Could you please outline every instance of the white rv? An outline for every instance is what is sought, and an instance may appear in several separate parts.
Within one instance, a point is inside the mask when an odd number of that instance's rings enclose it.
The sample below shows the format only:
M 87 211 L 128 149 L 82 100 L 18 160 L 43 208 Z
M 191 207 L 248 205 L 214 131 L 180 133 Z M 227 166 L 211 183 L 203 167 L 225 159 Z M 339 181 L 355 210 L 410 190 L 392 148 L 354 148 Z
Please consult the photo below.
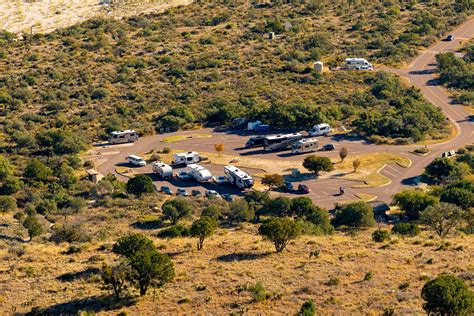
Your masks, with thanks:
M 274 135 L 265 137 L 264 140 L 264 150 L 267 151 L 280 150 L 290 148 L 292 144 L 296 141 L 303 139 L 303 135 L 299 133 L 294 133 L 292 134 Z
M 316 150 L 318 149 L 319 143 L 318 139 L 314 138 L 309 138 L 311 139 L 303 139 L 298 141 L 292 144 L 291 151 L 294 154 L 298 154 L 317 151 Z
M 367 61 L 366 59 L 362 58 L 348 58 L 344 61 L 346 62 L 345 67 L 346 69 L 353 70 L 373 70 L 373 68 L 372 64 Z
M 129 163 L 136 166 L 140 166 L 141 167 L 146 166 L 146 161 L 141 157 L 134 155 L 128 155 L 126 159 Z
M 332 130 L 329 124 L 323 123 L 321 124 L 316 125 L 309 131 L 309 135 L 312 136 L 317 136 L 326 135 L 332 131 Z
M 181 165 L 185 164 L 187 165 L 196 163 L 200 161 L 200 157 L 198 153 L 199 152 L 184 152 L 182 153 L 177 153 L 173 155 L 173 158 L 172 165 Z
M 205 182 L 209 181 L 212 177 L 212 174 L 205 168 L 199 165 L 195 164 L 189 164 L 187 167 L 187 174 L 195 179 L 196 181 L 201 182 Z
M 236 167 L 232 165 L 229 165 L 224 167 L 224 172 L 225 176 L 229 182 L 230 183 L 235 185 L 241 189 L 250 188 L 254 185 L 254 180 L 250 175 Z
M 153 172 L 157 173 L 159 176 L 165 179 L 169 179 L 172 178 L 173 174 L 173 170 L 171 166 L 160 161 L 157 161 L 152 163 L 152 168 Z
M 139 139 L 138 138 L 138 134 L 133 130 L 127 130 L 123 131 L 114 131 L 110 133 L 109 142 L 111 144 L 130 143 L 134 142 Z

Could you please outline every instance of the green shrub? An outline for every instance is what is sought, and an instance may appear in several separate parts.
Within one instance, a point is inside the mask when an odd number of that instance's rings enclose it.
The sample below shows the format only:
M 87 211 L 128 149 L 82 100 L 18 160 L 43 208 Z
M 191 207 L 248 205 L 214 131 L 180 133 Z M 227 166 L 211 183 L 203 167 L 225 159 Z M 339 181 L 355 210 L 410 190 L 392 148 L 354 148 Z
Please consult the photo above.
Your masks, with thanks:
M 401 235 L 406 236 L 414 237 L 420 234 L 420 229 L 417 224 L 409 223 L 396 223 L 392 228 L 392 233 Z
M 388 231 L 386 230 L 377 230 L 372 233 L 372 240 L 376 242 L 383 242 L 390 239 L 390 235 Z
M 302 304 L 300 311 L 297 315 L 300 316 L 314 316 L 316 313 L 316 307 L 313 301 L 311 300 L 309 300 Z
M 177 224 L 169 227 L 160 231 L 156 234 L 157 237 L 162 238 L 174 238 L 181 237 L 189 235 L 189 232 L 187 228 L 179 224 Z

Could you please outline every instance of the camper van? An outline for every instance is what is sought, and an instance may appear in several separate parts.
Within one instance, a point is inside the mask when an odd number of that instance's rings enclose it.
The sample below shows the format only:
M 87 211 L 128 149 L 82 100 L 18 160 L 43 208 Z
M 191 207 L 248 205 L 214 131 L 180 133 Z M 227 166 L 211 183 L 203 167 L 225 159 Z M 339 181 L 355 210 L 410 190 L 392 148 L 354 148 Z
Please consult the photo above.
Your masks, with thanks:
M 309 138 L 311 139 L 304 139 L 294 142 L 291 148 L 291 152 L 294 154 L 298 154 L 317 151 L 316 150 L 318 149 L 319 143 L 318 139 L 314 138 Z
M 157 173 L 161 178 L 168 179 L 172 178 L 173 174 L 173 170 L 172 167 L 160 161 L 157 161 L 152 163 L 152 168 L 153 172 Z
M 224 172 L 225 176 L 229 182 L 230 184 L 234 184 L 235 185 L 241 189 L 250 188 L 252 187 L 254 183 L 254 179 L 247 173 L 232 165 L 229 165 L 224 167 Z
M 366 59 L 362 58 L 348 58 L 344 61 L 346 61 L 345 68 L 351 70 L 373 70 L 373 68 L 372 64 L 367 61 Z
M 209 181 L 212 177 L 212 174 L 205 168 L 199 165 L 195 164 L 190 164 L 187 166 L 187 170 L 186 172 L 197 181 L 200 182 L 205 182 Z
M 296 141 L 303 139 L 303 135 L 299 133 L 294 133 L 292 134 L 274 135 L 265 137 L 264 142 L 264 150 L 267 151 L 277 150 L 290 148 L 292 144 Z
M 319 136 L 326 135 L 332 131 L 332 130 L 329 124 L 323 123 L 321 124 L 316 125 L 309 131 L 309 135 L 314 137 L 315 136 Z
M 200 161 L 200 157 L 198 153 L 199 152 L 184 152 L 182 153 L 177 153 L 173 155 L 173 158 L 172 165 L 187 165 L 196 163 Z
M 136 166 L 140 166 L 141 167 L 146 166 L 146 161 L 141 157 L 134 155 L 128 155 L 126 159 L 129 163 Z
M 133 130 L 127 130 L 123 131 L 114 131 L 110 133 L 109 142 L 110 144 L 131 143 L 135 142 L 138 138 L 138 134 Z

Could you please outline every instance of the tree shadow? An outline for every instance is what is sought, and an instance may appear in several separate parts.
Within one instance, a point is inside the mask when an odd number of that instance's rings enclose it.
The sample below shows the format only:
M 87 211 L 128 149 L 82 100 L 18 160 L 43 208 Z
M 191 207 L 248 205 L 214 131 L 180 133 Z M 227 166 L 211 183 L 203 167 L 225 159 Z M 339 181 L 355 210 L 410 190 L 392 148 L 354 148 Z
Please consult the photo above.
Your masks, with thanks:
M 241 252 L 239 253 L 235 253 L 223 255 L 216 257 L 214 260 L 222 262 L 226 262 L 245 261 L 255 260 L 257 259 L 266 257 L 272 254 L 270 252 L 262 253 Z
M 57 277 L 57 280 L 64 282 L 70 282 L 82 279 L 87 279 L 92 276 L 100 273 L 100 269 L 91 267 L 88 268 L 82 271 L 72 272 L 65 273 Z
M 136 299 L 128 297 L 118 300 L 114 297 L 110 295 L 104 295 L 100 296 L 93 296 L 81 299 L 72 300 L 67 302 L 57 304 L 47 307 L 39 309 L 34 309 L 25 315 L 80 315 L 82 311 L 95 312 L 110 311 L 119 309 L 130 306 L 136 303 Z
M 2 234 L 0 234 L 0 240 L 11 241 L 23 243 L 28 242 L 23 239 L 23 238 L 15 236 L 10 236 Z

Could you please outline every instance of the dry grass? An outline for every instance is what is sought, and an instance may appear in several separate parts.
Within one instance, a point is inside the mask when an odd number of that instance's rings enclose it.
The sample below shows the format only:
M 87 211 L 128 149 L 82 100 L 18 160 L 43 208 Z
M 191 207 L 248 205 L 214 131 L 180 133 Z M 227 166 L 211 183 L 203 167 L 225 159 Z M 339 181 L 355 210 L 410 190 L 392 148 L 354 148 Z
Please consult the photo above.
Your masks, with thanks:
M 192 139 L 205 138 L 209 138 L 213 136 L 210 134 L 202 134 L 196 133 L 198 134 L 179 135 L 172 136 L 164 138 L 161 142 L 168 143 L 186 140 Z
M 203 250 L 198 252 L 195 246 L 196 240 L 189 238 L 166 240 L 152 238 L 161 251 L 172 255 L 176 271 L 175 281 L 155 293 L 151 292 L 132 306 L 102 313 L 115 315 L 121 310 L 133 315 L 155 314 L 158 309 L 163 314 L 205 313 L 226 314 L 243 311 L 249 314 L 267 313 L 271 309 L 274 314 L 295 314 L 304 301 L 311 299 L 315 302 L 320 314 L 381 314 L 384 308 L 393 308 L 397 314 L 422 314 L 420 291 L 426 279 L 444 272 L 456 273 L 472 273 L 473 236 L 457 236 L 447 239 L 450 244 L 445 250 L 437 250 L 441 242 L 426 231 L 418 238 L 400 239 L 393 237 L 391 242 L 384 244 L 376 244 L 371 241 L 371 230 L 350 236 L 338 232 L 331 236 L 303 236 L 292 242 L 282 254 L 275 254 L 272 245 L 256 234 L 256 225 L 244 225 L 243 229 L 220 229 L 216 235 L 206 240 Z M 82 245 L 83 251 L 72 255 L 63 254 L 69 245 L 40 244 L 38 240 L 24 244 L 26 252 L 22 257 L 15 257 L 8 253 L 8 243 L 1 241 L 0 255 L 4 259 L 0 264 L 2 287 L 0 310 L 4 315 L 15 311 L 23 314 L 36 306 L 44 308 L 107 293 L 100 288 L 99 278 L 94 274 L 67 281 L 61 281 L 61 276 L 100 268 L 103 262 L 110 262 L 116 257 L 107 250 L 98 250 L 101 245 L 113 243 L 118 236 L 127 232 L 138 231 L 151 236 L 156 230 L 141 230 L 129 225 L 133 217 L 139 215 L 130 213 L 121 219 L 105 209 L 93 209 L 86 215 L 92 220 L 84 224 L 90 229 L 101 230 L 107 227 L 109 235 L 103 240 Z M 280 294 L 282 298 L 254 304 L 249 293 L 238 289 L 260 281 L 269 292 Z M 331 276 L 340 279 L 340 284 L 335 286 L 324 285 Z M 309 252 L 320 250 L 319 258 L 309 258 Z M 362 281 L 368 271 L 374 273 L 371 281 Z M 106 216 L 107 220 L 98 221 L 99 214 Z M 409 286 L 403 290 L 398 287 L 406 282 Z M 200 285 L 204 290 L 197 290 Z
M 337 171 L 334 173 L 346 172 L 341 178 L 349 180 L 359 181 L 365 183 L 360 185 L 356 185 L 353 187 L 376 187 L 390 183 L 390 179 L 380 174 L 379 171 L 384 165 L 391 164 L 397 164 L 405 168 L 409 167 L 411 164 L 411 160 L 405 157 L 399 155 L 388 153 L 369 153 L 350 156 L 345 159 L 344 162 L 336 164 L 335 167 Z M 354 174 L 353 169 L 353 161 L 357 159 L 361 162 L 359 169 Z

